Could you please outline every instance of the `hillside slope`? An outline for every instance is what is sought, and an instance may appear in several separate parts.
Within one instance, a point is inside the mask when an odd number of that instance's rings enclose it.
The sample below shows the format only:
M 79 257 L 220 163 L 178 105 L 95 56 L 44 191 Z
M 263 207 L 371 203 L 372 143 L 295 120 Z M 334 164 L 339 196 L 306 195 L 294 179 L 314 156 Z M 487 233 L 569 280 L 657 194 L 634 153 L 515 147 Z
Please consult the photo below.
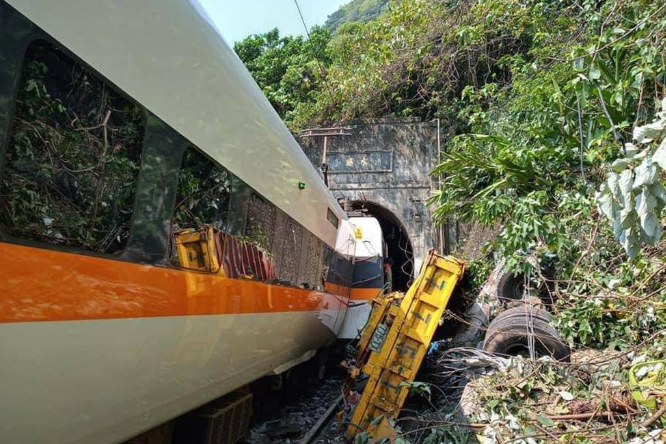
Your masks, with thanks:
M 334 13 L 330 15 L 324 25 L 325 28 L 332 32 L 336 31 L 342 24 L 349 22 L 368 22 L 378 17 L 387 7 L 389 0 L 353 0 L 349 3 L 344 5 Z

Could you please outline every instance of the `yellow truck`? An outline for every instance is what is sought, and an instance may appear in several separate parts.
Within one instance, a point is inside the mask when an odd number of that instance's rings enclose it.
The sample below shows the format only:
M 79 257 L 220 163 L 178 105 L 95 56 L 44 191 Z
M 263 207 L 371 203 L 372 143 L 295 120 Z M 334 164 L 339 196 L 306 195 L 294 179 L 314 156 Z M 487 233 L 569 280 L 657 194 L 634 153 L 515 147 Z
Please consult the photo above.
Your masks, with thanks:
M 408 394 L 409 389 L 424 358 L 456 285 L 464 272 L 464 263 L 454 258 L 441 256 L 431 249 L 426 258 L 419 275 L 406 293 L 392 293 L 378 296 L 373 302 L 373 310 L 361 335 L 355 361 L 349 367 L 350 375 L 344 387 L 344 407 L 338 416 L 339 424 L 346 428 L 345 437 L 350 440 L 363 431 L 374 441 L 386 438 L 393 440 L 396 434 L 390 422 L 397 417 Z

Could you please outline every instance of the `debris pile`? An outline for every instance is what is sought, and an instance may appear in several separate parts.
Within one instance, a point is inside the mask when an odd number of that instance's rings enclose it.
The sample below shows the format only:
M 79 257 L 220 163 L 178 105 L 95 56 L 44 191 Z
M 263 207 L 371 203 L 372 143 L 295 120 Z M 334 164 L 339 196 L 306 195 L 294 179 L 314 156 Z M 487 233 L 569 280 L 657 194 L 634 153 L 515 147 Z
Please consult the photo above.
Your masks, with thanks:
M 620 442 L 660 444 L 666 436 L 662 422 L 666 407 L 650 410 L 636 402 L 628 377 L 629 369 L 637 363 L 646 359 L 645 355 L 636 356 L 629 353 L 604 353 L 592 350 L 580 351 L 573 354 L 569 363 L 562 363 L 546 357 L 531 361 L 520 356 L 507 358 L 498 357 L 476 349 L 457 348 L 435 353 L 421 376 L 430 383 L 427 402 L 409 406 L 413 412 L 406 413 L 398 424 L 402 431 L 402 439 L 408 442 L 439 443 L 467 443 L 500 444 L 505 443 L 530 444 L 557 442 L 570 443 L 605 443 Z M 655 363 L 643 375 L 654 372 Z
M 654 253 L 640 262 L 630 263 L 609 262 L 600 267 L 598 258 L 594 258 L 594 266 L 579 266 L 567 281 L 552 280 L 549 284 L 556 301 L 543 316 L 573 351 L 560 361 L 546 355 L 532 359 L 524 353 L 513 356 L 497 355 L 483 350 L 483 339 L 499 313 L 514 310 L 521 302 L 526 312 L 536 298 L 517 298 L 507 304 L 494 296 L 499 285 L 497 270 L 491 275 L 472 309 L 474 316 L 462 315 L 456 321 L 469 323 L 455 339 L 435 343 L 417 379 L 427 384 L 427 389 L 420 388 L 419 395 L 412 396 L 397 424 L 402 442 L 434 444 L 440 443 L 525 444 L 558 443 L 600 443 L 663 444 L 666 440 L 666 288 L 664 281 L 666 268 L 656 248 Z
M 411 393 L 398 418 L 388 420 L 396 432 L 396 444 L 435 444 L 536 444 L 547 443 L 600 444 L 604 443 L 665 444 L 666 438 L 666 265 L 661 258 L 664 248 L 656 249 L 640 261 L 623 262 L 589 254 L 571 268 L 547 277 L 548 300 L 526 278 L 521 288 L 521 279 L 508 279 L 499 265 L 492 275 L 462 297 L 475 303 L 463 304 L 467 312 L 450 310 L 444 322 L 454 324 L 457 335 L 432 344 L 416 380 L 404 385 Z M 324 392 L 317 389 L 296 408 L 293 403 L 276 413 L 281 422 L 265 424 L 254 430 L 253 441 L 259 443 L 277 442 L 283 444 L 301 439 L 302 433 L 291 433 L 289 427 L 307 429 L 313 425 L 339 393 L 342 378 L 325 383 L 333 387 L 327 399 L 319 399 Z M 566 353 L 533 353 L 538 348 L 529 343 L 513 357 L 487 351 L 489 332 L 501 319 L 503 327 L 536 326 L 530 320 L 538 320 L 550 339 L 557 338 L 566 348 Z M 343 442 L 335 424 L 330 424 L 314 443 Z M 539 330 L 530 327 L 528 334 L 536 343 L 544 340 Z M 358 433 L 353 444 L 363 444 L 370 441 L 368 433 Z M 608 257 L 614 252 L 602 250 Z
M 450 310 L 444 322 L 454 324 L 457 335 L 432 344 L 416 381 L 408 384 L 410 395 L 398 419 L 389 421 L 397 432 L 396 443 L 451 444 L 536 444 L 547 443 L 600 444 L 605 443 L 666 444 L 666 265 L 662 258 L 663 248 L 656 248 L 638 262 L 623 262 L 589 254 L 571 268 L 559 273 L 570 276 L 565 280 L 555 274 L 546 285 L 549 296 L 547 302 L 528 281 L 521 288 L 519 279 L 508 280 L 499 265 L 482 286 L 478 284 L 461 297 L 475 302 L 463 305 L 467 312 Z M 540 318 L 566 345 L 567 351 L 559 361 L 543 354 L 535 359 L 532 353 L 504 356 L 484 350 L 492 326 L 504 316 L 506 325 L 515 326 L 522 314 Z M 287 409 L 277 415 L 286 419 L 279 426 L 303 424 L 303 431 L 312 426 L 339 393 L 341 380 L 326 382 L 334 387 L 326 400 L 304 398 L 304 414 Z M 300 434 L 278 437 L 266 428 L 255 431 L 253 437 L 262 437 L 259 443 L 277 442 L 284 444 L 300 439 Z M 335 424 L 331 424 L 315 443 L 343 442 Z M 358 434 L 353 444 L 370 440 L 367 434 Z M 536 341 L 541 340 L 538 331 L 531 329 Z M 609 257 L 614 251 L 599 250 Z

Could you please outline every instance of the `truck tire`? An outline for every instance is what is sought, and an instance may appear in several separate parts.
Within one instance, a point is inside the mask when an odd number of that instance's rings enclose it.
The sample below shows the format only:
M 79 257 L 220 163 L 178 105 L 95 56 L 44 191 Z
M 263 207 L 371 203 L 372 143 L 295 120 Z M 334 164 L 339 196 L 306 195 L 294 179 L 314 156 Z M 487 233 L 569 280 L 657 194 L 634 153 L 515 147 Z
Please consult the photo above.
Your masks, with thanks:
M 525 276 L 523 273 L 513 273 L 504 269 L 497 282 L 496 293 L 497 299 L 502 303 L 506 305 L 510 305 L 515 302 L 523 300 L 530 297 L 538 297 L 546 308 L 551 308 L 554 302 L 547 285 L 543 283 L 539 288 L 526 291 Z
M 515 274 L 509 270 L 504 270 L 498 281 L 496 294 L 498 299 L 502 302 L 508 302 L 522 299 L 525 292 L 525 276 L 521 273 Z
M 521 303 L 521 305 L 506 309 L 500 313 L 494 318 L 493 323 L 499 323 L 505 319 L 515 317 L 527 317 L 531 314 L 533 318 L 538 318 L 547 323 L 551 322 L 552 316 L 549 312 L 539 308 L 537 306 Z
M 498 316 L 489 326 L 483 346 L 485 351 L 501 355 L 520 355 L 529 356 L 530 331 L 533 333 L 535 357 L 550 356 L 557 360 L 569 361 L 570 349 L 557 332 L 549 323 L 550 315 L 543 310 L 525 307 L 516 307 Z M 529 310 L 533 312 L 529 317 Z

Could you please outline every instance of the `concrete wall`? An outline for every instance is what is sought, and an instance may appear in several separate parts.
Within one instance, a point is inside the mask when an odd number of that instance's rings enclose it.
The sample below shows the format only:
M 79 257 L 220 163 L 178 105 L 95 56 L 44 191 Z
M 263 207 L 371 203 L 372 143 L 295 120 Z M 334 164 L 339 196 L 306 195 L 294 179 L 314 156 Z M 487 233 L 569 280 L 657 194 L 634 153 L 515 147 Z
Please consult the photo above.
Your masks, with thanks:
M 431 211 L 426 202 L 436 184 L 431 182 L 429 174 L 436 164 L 438 156 L 438 134 L 436 122 L 421 122 L 417 119 L 400 119 L 396 120 L 366 121 L 345 124 L 350 135 L 328 137 L 327 150 L 327 162 L 329 166 L 329 187 L 337 198 L 353 201 L 367 201 L 380 205 L 393 213 L 404 227 L 412 243 L 417 272 L 421 260 L 429 248 L 438 248 L 438 232 L 431 220 Z M 300 141 L 304 151 L 318 170 L 321 166 L 324 141 L 319 137 L 302 137 Z

